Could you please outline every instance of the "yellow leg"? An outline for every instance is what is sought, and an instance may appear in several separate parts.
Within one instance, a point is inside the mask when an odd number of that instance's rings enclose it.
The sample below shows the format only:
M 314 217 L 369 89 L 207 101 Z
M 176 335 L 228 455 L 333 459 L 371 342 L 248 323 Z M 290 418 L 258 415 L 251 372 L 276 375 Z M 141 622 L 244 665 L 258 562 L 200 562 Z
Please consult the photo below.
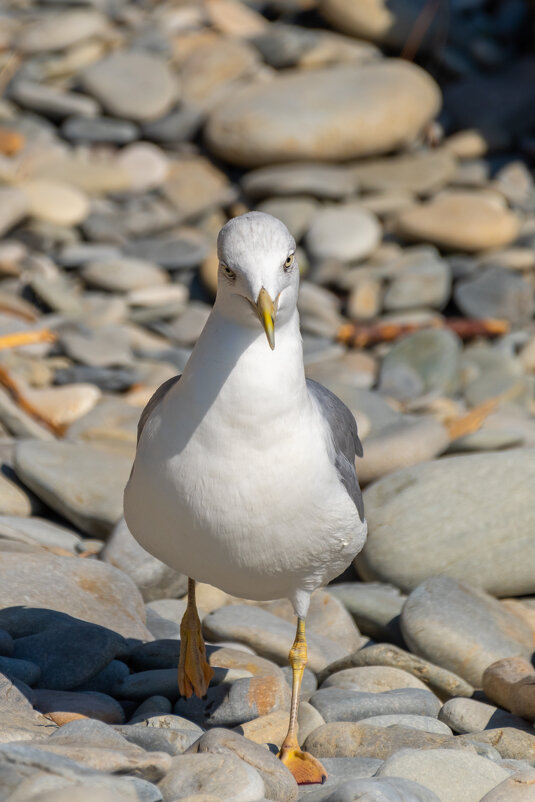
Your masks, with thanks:
M 297 736 L 298 725 L 297 721 L 300 691 L 304 671 L 307 661 L 307 649 L 305 633 L 305 618 L 298 618 L 297 628 L 295 640 L 289 654 L 289 660 L 292 670 L 292 692 L 289 727 L 288 732 L 279 752 L 279 757 L 291 772 L 295 778 L 298 784 L 323 783 L 327 777 L 327 773 L 319 761 L 307 752 L 303 752 L 299 747 Z
M 178 672 L 178 683 L 181 696 L 189 698 L 194 694 L 199 697 L 203 697 L 207 691 L 210 680 L 214 673 L 207 660 L 205 645 L 201 630 L 201 625 L 196 606 L 195 595 L 195 580 L 188 578 L 188 596 L 187 607 L 181 623 L 180 630 L 181 641 Z

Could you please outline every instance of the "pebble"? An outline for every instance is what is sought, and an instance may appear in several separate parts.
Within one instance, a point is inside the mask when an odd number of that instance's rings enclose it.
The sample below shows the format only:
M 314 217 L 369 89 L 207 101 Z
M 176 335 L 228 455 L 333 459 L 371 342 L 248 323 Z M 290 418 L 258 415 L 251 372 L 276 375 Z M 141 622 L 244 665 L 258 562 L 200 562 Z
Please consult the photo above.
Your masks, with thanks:
M 411 29 L 415 21 L 416 10 L 399 2 L 393 3 L 390 7 L 382 3 L 375 4 L 368 9 L 354 4 L 349 0 L 323 0 L 321 7 L 321 13 L 334 28 L 356 37 L 385 44 L 395 48 L 402 47 L 405 43 L 404 30 Z
M 117 795 L 126 790 L 129 799 L 141 800 L 141 802 L 160 802 L 162 796 L 152 784 L 137 778 L 121 778 L 107 775 L 79 763 L 72 759 L 39 749 L 33 744 L 5 744 L 0 749 L 0 763 L 6 792 L 16 791 L 24 781 L 25 788 L 34 793 L 49 791 L 52 784 L 56 786 L 53 793 L 60 793 L 61 787 L 67 786 L 68 794 L 73 794 L 73 787 L 82 784 L 98 789 L 97 793 L 103 792 L 108 794 L 117 792 Z M 76 797 L 69 795 L 68 800 Z
M 126 640 L 116 633 L 101 626 L 74 620 L 70 623 L 66 620 L 64 624 L 56 626 L 53 630 L 47 629 L 43 632 L 16 638 L 13 656 L 23 660 L 30 660 L 38 665 L 41 671 L 39 687 L 57 690 L 69 690 L 88 681 L 104 668 L 116 657 L 126 657 L 129 651 Z
M 88 680 L 75 688 L 78 691 L 94 691 L 110 695 L 115 686 L 130 674 L 129 667 L 121 660 L 114 659 Z
M 343 199 L 355 194 L 358 189 L 358 184 L 353 172 L 347 170 L 337 165 L 313 163 L 292 163 L 258 168 L 247 172 L 241 180 L 241 185 L 245 193 L 254 200 L 275 196 L 311 196 L 318 199 L 333 200 Z
M 234 727 L 271 712 L 283 709 L 287 711 L 290 700 L 290 690 L 282 675 L 265 675 L 238 679 L 230 683 L 225 682 L 209 688 L 204 700 L 193 699 L 187 700 L 179 698 L 173 710 L 176 714 L 189 718 L 203 727 Z
M 286 664 L 289 650 L 295 636 L 295 626 L 265 610 L 245 605 L 234 605 L 220 608 L 206 616 L 203 621 L 203 631 L 210 640 L 236 640 L 250 646 L 260 655 L 281 664 Z M 333 660 L 347 653 L 345 649 L 326 636 L 307 633 L 308 657 L 308 666 L 313 671 L 320 670 Z
M 0 655 L 3 657 L 8 657 L 12 656 L 14 647 L 13 640 L 10 634 L 4 629 L 0 629 Z
M 476 687 L 482 687 L 483 673 L 490 664 L 501 658 L 520 654 L 527 658 L 531 655 L 533 644 L 533 634 L 530 627 L 519 617 L 507 611 L 499 602 L 483 591 L 472 588 L 446 576 L 436 576 L 422 582 L 408 597 L 401 615 L 402 632 L 411 651 L 449 670 L 456 672 Z
M 517 773 L 513 776 L 506 779 L 487 793 L 479 802 L 530 802 L 534 792 L 535 778 L 535 771 L 531 768 Z
M 476 193 L 449 191 L 428 202 L 401 211 L 396 220 L 396 229 L 400 236 L 412 240 L 428 242 L 447 249 L 475 252 L 506 246 L 515 240 L 519 232 L 520 225 L 519 220 L 513 212 L 497 205 L 491 200 Z
M 74 45 L 86 39 L 102 34 L 106 25 L 106 18 L 97 11 L 89 9 L 75 9 L 41 17 L 34 22 L 24 26 L 16 40 L 17 47 L 25 53 L 35 54 L 50 51 L 57 51 Z
M 420 195 L 434 194 L 453 178 L 456 170 L 456 159 L 446 150 L 419 152 L 381 159 L 369 160 L 361 164 L 356 164 L 352 171 L 357 178 L 360 186 L 364 191 L 373 192 L 406 191 Z
M 403 713 L 436 717 L 441 706 L 439 701 L 430 691 L 419 688 L 400 688 L 379 692 L 370 692 L 358 691 L 344 687 L 331 686 L 322 688 L 311 696 L 310 703 L 319 710 L 326 722 L 355 721 L 360 721 L 372 716 Z
M 399 726 L 408 727 L 430 733 L 453 735 L 452 730 L 443 721 L 431 716 L 417 714 L 403 713 L 394 713 L 392 714 L 387 714 L 371 716 L 361 721 L 370 725 L 382 727 Z
M 163 190 L 164 194 L 172 204 L 178 215 L 179 221 L 185 221 L 207 212 L 214 208 L 231 203 L 236 197 L 235 191 L 229 184 L 226 176 L 206 159 L 189 157 L 181 160 L 176 160 L 170 165 Z
M 26 216 L 28 212 L 28 200 L 26 194 L 18 187 L 0 186 L 0 236 L 4 236 Z
M 180 599 L 165 598 L 153 601 L 146 604 L 146 614 L 147 626 L 151 633 L 155 639 L 172 638 L 176 638 L 180 639 L 180 623 L 187 607 L 187 601 Z M 203 617 L 203 611 L 199 609 L 199 615 Z
M 530 319 L 535 311 L 535 296 L 532 287 L 528 281 L 508 270 L 497 267 L 493 267 L 477 273 L 473 278 L 469 277 L 456 285 L 454 293 L 455 302 L 465 316 L 479 318 L 493 318 L 506 320 L 520 324 Z
M 77 189 L 61 182 L 47 179 L 36 180 L 23 183 L 20 187 L 27 197 L 28 207 L 28 214 L 38 220 L 62 226 L 70 226 L 79 224 L 86 218 L 89 212 L 89 202 L 86 196 Z
M 0 672 L 11 678 L 25 683 L 25 685 L 35 685 L 41 675 L 41 670 L 39 666 L 29 660 L 20 660 L 14 657 L 0 657 Z
M 198 266 L 208 254 L 208 249 L 204 238 L 192 229 L 178 231 L 174 236 L 161 236 L 157 238 L 139 238 L 126 244 L 124 250 L 127 255 L 155 263 L 168 270 L 186 270 Z
M 364 485 L 379 479 L 387 474 L 393 474 L 394 478 L 403 469 L 410 470 L 411 466 L 424 463 L 442 453 L 449 443 L 448 432 L 442 424 L 430 416 L 417 418 L 405 418 L 381 429 L 376 434 L 372 432 L 365 442 L 366 446 L 363 457 L 359 461 L 359 481 Z
M 18 476 L 36 495 L 86 533 L 97 537 L 108 535 L 122 514 L 122 495 L 131 467 L 129 459 L 119 454 L 97 450 L 73 443 L 56 442 L 24 441 L 17 446 L 15 457 L 15 469 Z
M 305 160 L 343 160 L 390 151 L 412 140 L 436 113 L 439 103 L 437 87 L 427 74 L 414 65 L 386 59 L 374 63 L 355 66 L 342 66 L 308 73 L 280 75 L 265 84 L 248 87 L 237 93 L 232 100 L 215 109 L 209 117 L 205 133 L 208 146 L 215 155 L 239 166 L 255 166 L 294 159 Z M 295 119 L 299 119 L 301 137 L 295 138 Z
M 298 787 L 293 777 L 285 766 L 268 750 L 250 741 L 237 733 L 215 728 L 204 734 L 188 749 L 188 754 L 200 754 L 235 755 L 244 763 L 258 772 L 264 783 L 266 797 L 271 800 L 278 800 L 282 802 L 294 802 L 298 797 Z
M 329 592 L 341 601 L 353 617 L 362 634 L 378 640 L 385 640 L 396 644 L 400 639 L 399 616 L 406 597 L 395 586 L 376 582 L 349 582 L 330 585 Z
M 460 735 L 455 738 L 459 742 L 464 742 L 474 746 L 480 754 L 486 755 L 486 751 L 490 749 L 489 758 L 496 761 L 497 753 L 504 759 L 511 759 L 532 761 L 535 744 L 535 736 L 532 731 L 530 732 L 512 727 L 500 727 L 466 735 Z
M 526 482 L 535 468 L 535 451 L 528 449 L 454 457 L 428 464 L 408 468 L 381 479 L 366 491 L 364 497 L 369 533 L 367 544 L 357 560 L 358 569 L 365 580 L 390 582 L 408 593 L 429 576 L 443 574 L 498 596 L 530 594 L 534 591 L 533 576 L 527 567 L 529 546 L 522 533 L 529 530 L 535 511 Z M 404 559 L 407 553 L 419 555 L 417 561 Z M 497 564 L 502 565 L 499 573 L 494 569 Z
M 438 392 L 451 395 L 459 388 L 461 344 L 458 337 L 453 333 L 446 330 L 424 330 L 407 336 L 392 346 L 382 362 L 379 380 L 379 386 L 382 392 L 404 401 L 428 392 Z
M 158 786 L 163 796 L 164 802 L 170 802 L 175 799 L 186 798 L 191 794 L 215 795 L 215 799 L 224 799 L 228 802 L 260 802 L 265 797 L 265 785 L 260 775 L 256 770 L 234 755 L 227 752 L 221 754 L 205 753 L 180 755 L 172 759 L 170 770 Z
M 101 559 L 119 569 L 130 577 L 139 589 L 145 601 L 149 602 L 156 599 L 172 598 L 183 595 L 187 592 L 187 578 L 166 565 L 143 549 L 132 536 L 123 517 L 115 526 L 101 554 Z
M 427 686 L 420 680 L 412 674 L 404 670 L 388 666 L 363 666 L 346 669 L 332 674 L 322 683 L 322 689 L 332 687 L 369 693 L 380 693 L 402 689 L 416 688 L 422 690 L 427 690 Z
M 523 657 L 511 657 L 499 660 L 487 667 L 483 676 L 483 689 L 486 696 L 511 712 L 530 721 L 535 721 L 535 671 L 531 663 Z
M 156 751 L 165 752 L 172 756 L 182 754 L 194 743 L 198 740 L 200 733 L 194 729 L 184 730 L 150 726 L 150 722 L 137 724 L 131 721 L 126 725 L 115 725 L 114 729 L 122 735 L 128 741 L 150 752 Z
M 10 90 L 10 96 L 18 105 L 32 112 L 54 119 L 62 120 L 73 115 L 92 118 L 98 115 L 100 106 L 94 99 L 76 92 L 62 91 L 64 90 L 28 79 L 20 79 L 15 81 Z
M 125 145 L 139 138 L 139 130 L 136 124 L 126 120 L 118 120 L 111 118 L 101 117 L 93 118 L 72 116 L 65 120 L 61 128 L 62 135 L 67 139 L 75 143 L 92 144 L 98 144 L 102 143 L 120 145 Z
M 81 76 L 83 88 L 97 99 L 111 115 L 136 122 L 145 122 L 159 118 L 170 110 L 178 95 L 178 87 L 175 77 L 165 62 L 154 56 L 147 53 L 132 51 L 124 51 L 115 53 L 87 68 Z
M 480 802 L 482 796 L 507 778 L 507 771 L 491 761 L 477 755 L 462 751 L 439 748 L 422 751 L 409 748 L 389 757 L 377 772 L 379 777 L 400 777 L 419 783 L 433 791 L 442 802 L 457 802 L 461 799 L 471 802 Z
M 81 273 L 86 285 L 111 292 L 126 293 L 131 291 L 159 285 L 165 285 L 168 281 L 168 275 L 156 265 L 139 260 L 122 258 L 109 260 L 101 259 L 95 262 L 91 262 L 84 266 Z
M 439 798 L 429 789 L 419 784 L 403 778 L 382 778 L 375 777 L 368 779 L 358 779 L 342 783 L 331 793 L 327 796 L 317 798 L 327 800 L 327 802 L 344 802 L 349 799 L 358 800 L 370 799 L 379 802 L 396 802 L 401 799 L 405 802 L 439 802 Z
M 487 729 L 504 727 L 515 728 L 533 733 L 533 727 L 524 720 L 518 716 L 514 716 L 506 711 L 495 706 L 475 699 L 455 698 L 447 701 L 440 710 L 438 718 L 454 731 L 459 734 L 480 732 Z
M 318 210 L 312 219 L 305 240 L 305 245 L 312 259 L 319 260 L 333 258 L 345 262 L 361 260 L 369 255 L 379 243 L 381 234 L 381 229 L 374 215 L 355 204 L 347 204 Z
M 64 690 L 36 689 L 33 696 L 33 701 L 35 709 L 41 712 L 49 719 L 60 726 L 74 720 L 87 717 L 112 724 L 121 724 L 124 719 L 124 713 L 119 703 L 110 696 L 101 693 L 91 692 L 78 693 Z
M 271 215 L 278 218 L 285 224 L 297 243 L 301 240 L 304 234 L 308 229 L 312 218 L 317 208 L 317 204 L 314 199 L 306 196 L 300 197 L 291 197 L 275 196 L 256 204 L 257 210 Z
M 150 635 L 143 622 L 144 611 L 142 598 L 132 581 L 118 570 L 99 561 L 54 555 L 44 551 L 24 555 L 24 567 L 21 571 L 21 559 L 17 553 L 0 552 L 0 627 L 8 631 L 12 637 L 20 638 L 77 618 L 110 629 L 127 638 L 149 639 Z
M 318 758 L 329 757 L 367 757 L 385 760 L 400 750 L 433 751 L 444 745 L 448 751 L 457 748 L 457 743 L 453 736 L 429 733 L 424 731 L 402 726 L 382 727 L 360 722 L 338 721 L 340 722 L 329 722 L 315 730 L 305 741 L 304 748 Z
M 405 255 L 395 262 L 391 270 L 396 272 L 384 296 L 383 307 L 386 311 L 397 311 L 421 306 L 442 309 L 450 297 L 451 285 L 451 278 L 449 264 L 444 259 L 439 259 L 433 249 L 423 248 L 407 249 Z
M 61 345 L 67 355 L 75 361 L 91 367 L 105 367 L 130 366 L 132 362 L 132 352 L 125 331 L 117 326 L 111 325 L 102 327 L 93 331 L 85 330 L 80 332 L 72 331 L 62 332 L 60 336 Z
M 449 698 L 457 696 L 469 697 L 473 695 L 474 689 L 470 684 L 456 674 L 392 644 L 376 643 L 356 652 L 348 658 L 334 662 L 318 675 L 318 680 L 321 684 L 327 677 L 334 673 L 351 667 L 370 666 L 389 666 L 401 669 L 412 674 L 423 682 L 441 698 Z

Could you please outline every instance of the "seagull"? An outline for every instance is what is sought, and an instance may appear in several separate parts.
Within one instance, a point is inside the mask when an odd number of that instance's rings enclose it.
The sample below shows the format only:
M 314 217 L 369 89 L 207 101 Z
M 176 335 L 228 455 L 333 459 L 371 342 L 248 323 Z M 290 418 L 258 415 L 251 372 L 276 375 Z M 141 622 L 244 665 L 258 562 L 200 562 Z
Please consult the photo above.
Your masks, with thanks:
M 187 607 L 182 621 L 178 679 L 181 696 L 205 696 L 213 672 L 207 660 L 195 598 L 195 582 L 209 583 L 232 595 L 253 600 L 290 599 L 297 618 L 296 636 L 288 658 L 292 671 L 292 691 L 288 732 L 278 755 L 300 784 L 323 782 L 327 775 L 319 760 L 298 748 L 297 717 L 301 683 L 307 660 L 305 621 L 312 592 L 342 573 L 365 544 L 367 528 L 354 458 L 363 454 L 354 416 L 338 397 L 317 382 L 306 379 L 297 307 L 299 280 L 295 241 L 280 219 L 254 210 L 227 221 L 218 236 L 218 289 L 213 309 L 181 376 L 170 378 L 154 394 L 140 416 L 136 457 L 124 496 L 125 519 L 132 534 L 148 552 L 188 576 Z

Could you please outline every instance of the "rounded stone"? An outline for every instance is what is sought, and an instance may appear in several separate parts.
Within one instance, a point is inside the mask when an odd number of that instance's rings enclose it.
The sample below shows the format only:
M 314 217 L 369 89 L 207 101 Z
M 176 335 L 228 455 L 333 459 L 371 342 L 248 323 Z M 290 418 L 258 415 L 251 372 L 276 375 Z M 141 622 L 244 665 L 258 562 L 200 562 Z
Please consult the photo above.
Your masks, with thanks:
M 358 183 L 354 175 L 345 166 L 317 163 L 297 163 L 263 167 L 247 172 L 241 180 L 241 184 L 244 191 L 250 198 L 257 199 L 275 196 L 287 196 L 304 195 L 324 199 L 337 200 L 355 194 L 358 188 Z
M 360 187 L 366 191 L 394 192 L 405 191 L 422 195 L 433 194 L 443 187 L 455 174 L 456 166 L 456 160 L 451 154 L 444 150 L 431 150 L 374 160 L 369 160 L 361 164 L 357 164 L 353 171 L 359 182 Z
M 360 39 L 369 40 L 396 48 L 401 48 L 405 45 L 425 6 L 425 0 L 418 0 L 410 2 L 403 0 L 360 0 L 356 3 L 351 0 L 321 0 L 320 5 L 321 14 L 335 29 Z
M 242 166 L 253 166 L 292 160 L 343 160 L 389 151 L 410 143 L 433 117 L 440 107 L 440 94 L 434 81 L 418 67 L 403 61 L 385 59 L 371 64 L 281 74 L 264 84 L 253 84 L 235 95 L 233 99 L 215 109 L 208 121 L 206 137 L 209 148 L 221 158 Z M 296 136 L 296 120 L 299 120 L 299 132 Z
M 509 270 L 496 267 L 477 272 L 475 276 L 466 279 L 457 283 L 454 292 L 454 298 L 457 305 L 466 317 L 504 319 L 516 324 L 527 323 L 533 316 L 535 309 L 535 296 L 532 284 L 522 277 L 514 274 Z
M 49 51 L 57 51 L 75 45 L 84 40 L 103 33 L 106 26 L 106 18 L 95 10 L 85 9 L 75 9 L 46 15 L 32 23 L 24 25 L 16 41 L 16 47 L 26 54 L 43 53 Z
M 108 535 L 122 514 L 122 495 L 131 467 L 131 461 L 129 457 L 120 453 L 91 448 L 84 445 L 59 441 L 49 442 L 26 440 L 18 443 L 15 458 L 15 470 L 21 481 L 50 506 L 88 534 L 98 537 Z
M 83 221 L 89 213 L 89 201 L 83 192 L 65 183 L 48 179 L 37 179 L 20 185 L 27 198 L 29 214 L 38 220 L 63 226 L 71 226 L 76 225 Z
M 431 330 L 416 332 L 405 337 L 393 345 L 384 358 L 382 363 L 379 380 L 379 385 L 382 392 L 403 400 L 430 392 L 439 392 L 443 394 L 452 394 L 457 391 L 460 381 L 460 370 L 461 342 L 455 334 L 447 330 Z
M 147 53 L 135 51 L 121 51 L 113 54 L 87 68 L 81 75 L 82 87 L 90 94 L 99 100 L 110 114 L 132 120 L 146 122 L 162 116 L 170 110 L 178 95 L 176 78 L 167 65 L 160 59 Z
M 373 716 L 362 720 L 362 723 L 366 723 L 370 725 L 382 727 L 401 726 L 415 729 L 430 733 L 438 734 L 453 735 L 452 731 L 449 726 L 436 718 L 430 716 L 405 713 L 388 714 Z
M 259 802 L 264 799 L 265 789 L 264 782 L 257 771 L 234 755 L 227 752 L 220 754 L 203 753 L 181 755 L 173 758 L 170 770 L 158 786 L 165 802 L 187 797 L 191 794 L 213 794 L 215 798 L 224 799 L 228 802 Z
M 366 439 L 363 458 L 359 459 L 357 467 L 359 480 L 363 485 L 392 473 L 396 474 L 403 469 L 430 460 L 445 450 L 449 442 L 447 430 L 441 423 L 429 416 L 398 422 L 382 429 L 376 435 L 372 434 Z
M 508 777 L 508 771 L 491 761 L 478 755 L 456 750 L 439 749 L 418 750 L 412 749 L 402 750 L 388 758 L 378 772 L 379 777 L 400 777 L 417 782 L 434 791 L 442 802 L 480 802 L 482 796 Z
M 370 254 L 379 244 L 381 237 L 381 227 L 373 214 L 363 209 L 357 204 L 334 206 L 318 210 L 312 218 L 308 231 L 305 237 L 305 246 L 312 259 L 319 261 L 325 259 L 332 258 L 345 262 L 361 260 Z
M 520 229 L 520 222 L 517 216 L 512 212 L 480 194 L 461 191 L 448 191 L 425 203 L 401 211 L 396 220 L 396 230 L 399 235 L 411 240 L 430 242 L 444 248 L 474 252 L 506 246 L 515 239 Z
M 403 713 L 436 717 L 441 706 L 437 697 L 427 689 L 415 688 L 401 688 L 380 692 L 362 692 L 334 686 L 335 687 L 323 687 L 311 696 L 310 703 L 318 710 L 326 722 L 355 721 L 361 721 L 373 716 Z
M 517 772 L 512 776 L 506 779 L 487 793 L 479 802 L 531 802 L 535 797 L 535 768 L 531 768 Z
M 116 259 L 105 259 L 87 264 L 81 271 L 82 277 L 88 286 L 113 292 L 129 292 L 149 287 L 164 285 L 169 282 L 168 274 L 157 265 L 146 261 L 131 258 L 121 257 Z
M 456 734 L 477 733 L 490 728 L 515 728 L 535 734 L 533 726 L 525 720 L 493 705 L 467 698 L 455 698 L 447 700 L 439 712 L 439 720 L 449 726 Z
M 411 591 L 423 580 L 437 574 L 444 574 L 498 596 L 535 594 L 535 580 L 531 567 L 535 558 L 535 545 L 531 534 L 535 525 L 535 502 L 531 488 L 535 479 L 535 449 L 516 449 L 505 452 L 457 456 L 404 469 L 382 479 L 364 492 L 364 500 L 369 531 L 367 542 L 357 561 L 359 571 L 365 580 L 389 582 L 406 591 Z
M 411 651 L 442 667 L 455 672 L 476 687 L 482 688 L 484 670 L 491 664 L 502 658 L 519 655 L 530 658 L 533 647 L 533 634 L 531 628 L 524 620 L 508 611 L 497 600 L 480 590 L 476 590 L 445 576 L 434 576 L 419 585 L 408 597 L 401 615 L 402 632 Z
M 322 685 L 322 689 L 328 687 L 335 687 L 349 690 L 373 693 L 380 693 L 397 689 L 410 688 L 416 688 L 428 690 L 427 686 L 415 676 L 404 670 L 386 666 L 362 666 L 344 670 L 331 674 Z
M 144 610 L 143 601 L 133 582 L 120 571 L 97 560 L 58 556 L 43 550 L 25 554 L 23 561 L 19 553 L 0 552 L 0 626 L 17 639 L 49 629 L 57 628 L 59 624 L 75 623 L 77 619 L 99 625 L 129 638 L 150 640 L 150 634 L 144 625 Z

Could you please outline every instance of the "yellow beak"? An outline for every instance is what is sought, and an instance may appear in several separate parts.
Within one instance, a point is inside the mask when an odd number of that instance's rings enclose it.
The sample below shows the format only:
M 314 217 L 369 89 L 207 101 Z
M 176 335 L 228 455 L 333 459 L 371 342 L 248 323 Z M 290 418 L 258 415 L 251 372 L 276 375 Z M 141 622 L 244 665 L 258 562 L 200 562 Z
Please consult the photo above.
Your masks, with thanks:
M 261 322 L 262 322 L 271 350 L 275 348 L 274 326 L 276 314 L 276 310 L 275 305 L 268 292 L 262 287 L 259 294 L 256 305 L 256 309 Z

